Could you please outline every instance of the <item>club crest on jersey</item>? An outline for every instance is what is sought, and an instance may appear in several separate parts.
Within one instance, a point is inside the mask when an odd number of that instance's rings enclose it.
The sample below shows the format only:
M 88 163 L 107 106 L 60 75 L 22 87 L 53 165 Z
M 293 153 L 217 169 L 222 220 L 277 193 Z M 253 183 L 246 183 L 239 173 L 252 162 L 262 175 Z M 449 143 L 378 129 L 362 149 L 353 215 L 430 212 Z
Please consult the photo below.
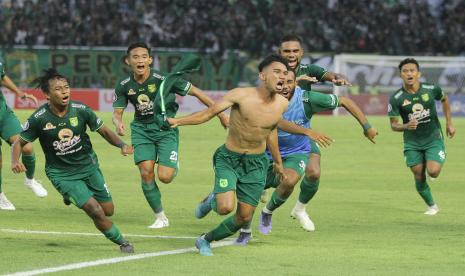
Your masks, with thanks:
M 421 94 L 421 98 L 424 102 L 428 102 L 429 98 L 429 95 L 427 94 L 423 94 L 422 96 Z
M 44 126 L 43 130 L 49 130 L 54 129 L 57 127 L 52 124 L 53 123 L 48 122 L 47 124 L 46 122 L 45 128 Z
M 75 127 L 78 126 L 78 118 L 76 117 L 72 117 L 71 119 L 70 117 L 70 122 L 71 126 Z
M 411 104 L 411 102 L 409 100 L 405 99 L 404 100 L 402 106 L 406 106 Z
M 155 84 L 149 84 L 147 87 L 147 88 L 150 93 L 154 93 L 155 92 L 157 88 Z
M 135 95 L 136 93 L 132 88 L 130 89 L 129 90 L 127 94 L 130 95 Z

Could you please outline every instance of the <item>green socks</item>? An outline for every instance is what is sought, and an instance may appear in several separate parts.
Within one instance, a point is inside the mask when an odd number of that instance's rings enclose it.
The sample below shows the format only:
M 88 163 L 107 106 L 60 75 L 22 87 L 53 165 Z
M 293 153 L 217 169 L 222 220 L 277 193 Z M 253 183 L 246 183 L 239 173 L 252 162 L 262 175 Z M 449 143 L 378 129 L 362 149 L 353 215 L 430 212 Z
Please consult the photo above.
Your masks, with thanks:
M 302 182 L 301 180 L 300 188 L 301 190 L 299 196 L 299 200 L 301 203 L 306 204 L 311 200 L 318 190 L 319 186 L 319 179 L 315 181 L 312 181 L 305 176 L 304 176 Z
M 435 204 L 433 199 L 431 191 L 429 186 L 426 182 L 426 180 L 421 181 L 417 180 L 415 180 L 416 188 L 418 192 L 422 198 L 428 206 L 431 206 Z
M 147 183 L 141 182 L 142 189 L 145 197 L 150 206 L 155 213 L 159 213 L 164 210 L 163 209 L 161 201 L 161 193 L 155 181 L 150 182 L 152 183 Z
M 120 231 L 116 226 L 115 224 L 112 224 L 112 226 L 109 230 L 103 231 L 103 235 L 104 234 L 106 238 L 110 240 L 116 244 L 120 245 L 126 242 L 126 241 L 123 237 Z
M 28 155 L 22 154 L 22 162 L 26 168 L 27 169 L 26 173 L 26 177 L 29 179 L 33 179 L 34 178 L 35 168 L 35 164 L 36 160 L 35 155 L 33 152 L 31 155 Z
M 288 198 L 281 198 L 278 194 L 276 190 L 275 190 L 272 195 L 270 201 L 267 203 L 266 208 L 267 210 L 271 212 L 273 211 L 284 203 L 287 199 Z
M 221 224 L 211 231 L 206 234 L 204 239 L 208 241 L 208 242 L 221 240 L 232 235 L 238 231 L 241 227 L 242 225 L 237 223 L 236 220 L 235 215 L 232 215 L 224 220 Z

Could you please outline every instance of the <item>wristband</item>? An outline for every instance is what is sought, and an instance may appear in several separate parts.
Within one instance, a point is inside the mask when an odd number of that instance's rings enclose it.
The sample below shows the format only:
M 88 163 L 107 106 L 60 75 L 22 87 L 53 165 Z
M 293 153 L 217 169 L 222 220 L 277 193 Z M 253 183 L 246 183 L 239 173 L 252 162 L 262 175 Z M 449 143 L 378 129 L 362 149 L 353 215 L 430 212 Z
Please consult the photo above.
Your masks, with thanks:
M 366 132 L 371 128 L 373 127 L 367 122 L 362 125 L 364 132 L 364 133 L 368 133 Z

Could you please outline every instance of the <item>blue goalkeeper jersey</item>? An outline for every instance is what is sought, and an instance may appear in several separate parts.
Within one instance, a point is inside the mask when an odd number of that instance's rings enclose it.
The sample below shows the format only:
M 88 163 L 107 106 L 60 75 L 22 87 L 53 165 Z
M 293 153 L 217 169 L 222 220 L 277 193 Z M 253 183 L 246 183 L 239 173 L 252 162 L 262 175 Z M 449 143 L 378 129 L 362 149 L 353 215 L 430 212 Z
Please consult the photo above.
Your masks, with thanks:
M 309 153 L 311 148 L 308 137 L 303 135 L 297 135 L 288 133 L 278 129 L 278 138 L 279 148 L 282 158 L 292 154 L 301 153 Z M 310 122 L 305 113 L 302 96 L 303 96 L 304 90 L 297 86 L 294 92 L 294 94 L 289 103 L 287 111 L 283 114 L 283 118 L 288 121 L 292 122 L 302 127 L 306 128 L 310 128 Z M 271 158 L 271 153 L 267 150 L 267 155 Z

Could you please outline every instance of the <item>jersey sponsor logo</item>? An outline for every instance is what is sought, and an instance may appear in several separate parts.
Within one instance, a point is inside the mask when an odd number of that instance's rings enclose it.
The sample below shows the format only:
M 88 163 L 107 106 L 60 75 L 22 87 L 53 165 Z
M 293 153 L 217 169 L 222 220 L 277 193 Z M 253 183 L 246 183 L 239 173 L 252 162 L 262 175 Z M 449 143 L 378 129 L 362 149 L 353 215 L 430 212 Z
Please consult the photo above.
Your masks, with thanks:
M 141 115 L 153 114 L 153 108 L 154 104 L 153 103 L 147 95 L 143 94 L 140 94 L 137 99 L 138 103 L 136 106 L 137 110 L 141 112 Z
M 136 93 L 132 88 L 130 90 L 129 88 L 127 95 L 135 95 Z
M 61 122 L 57 125 L 60 126 L 66 126 L 66 123 L 62 122 Z
M 220 179 L 219 182 L 219 186 L 222 188 L 226 188 L 228 185 L 228 179 Z
M 424 102 L 428 102 L 429 100 L 429 94 L 423 94 L 422 93 L 421 98 Z
M 83 104 L 73 103 L 70 105 L 74 108 L 76 108 L 85 109 L 86 107 L 87 106 Z
M 158 79 L 163 80 L 166 78 L 156 73 L 153 73 L 152 76 Z
M 37 118 L 46 112 L 45 108 L 43 108 L 37 112 L 34 116 L 36 118 Z
M 77 117 L 72 117 L 69 119 L 71 126 L 75 127 L 79 125 L 78 124 L 79 122 Z
M 54 141 L 53 143 L 54 149 L 59 152 L 57 152 L 56 155 L 64 155 L 76 152 L 82 149 L 82 145 L 78 148 L 71 150 L 74 146 L 78 144 L 81 140 L 79 135 L 75 136 L 72 130 L 67 128 L 64 128 L 59 131 L 58 135 L 59 141 Z
M 29 120 L 26 120 L 22 126 L 22 130 L 25 131 L 28 129 L 29 129 Z
M 429 89 L 434 89 L 434 85 L 428 85 L 424 84 L 423 83 L 422 88 Z
M 55 127 L 52 123 L 48 122 L 47 122 L 44 128 L 43 129 L 43 130 L 47 130 L 56 129 L 56 125 Z
M 138 91 L 141 92 L 145 91 L 145 88 L 139 88 Z
M 157 89 L 156 85 L 154 84 L 149 84 L 147 87 L 147 88 L 150 93 L 154 93 Z
M 409 100 L 405 99 L 404 100 L 402 106 L 406 106 L 411 104 L 411 102 Z
M 125 85 L 126 83 L 130 81 L 130 77 L 127 78 L 120 82 L 121 85 Z
M 421 123 L 426 123 L 430 121 L 431 120 L 422 120 L 430 117 L 430 110 L 428 109 L 424 109 L 423 105 L 419 103 L 412 105 L 412 111 L 413 113 L 408 114 L 409 120 L 415 119 Z

